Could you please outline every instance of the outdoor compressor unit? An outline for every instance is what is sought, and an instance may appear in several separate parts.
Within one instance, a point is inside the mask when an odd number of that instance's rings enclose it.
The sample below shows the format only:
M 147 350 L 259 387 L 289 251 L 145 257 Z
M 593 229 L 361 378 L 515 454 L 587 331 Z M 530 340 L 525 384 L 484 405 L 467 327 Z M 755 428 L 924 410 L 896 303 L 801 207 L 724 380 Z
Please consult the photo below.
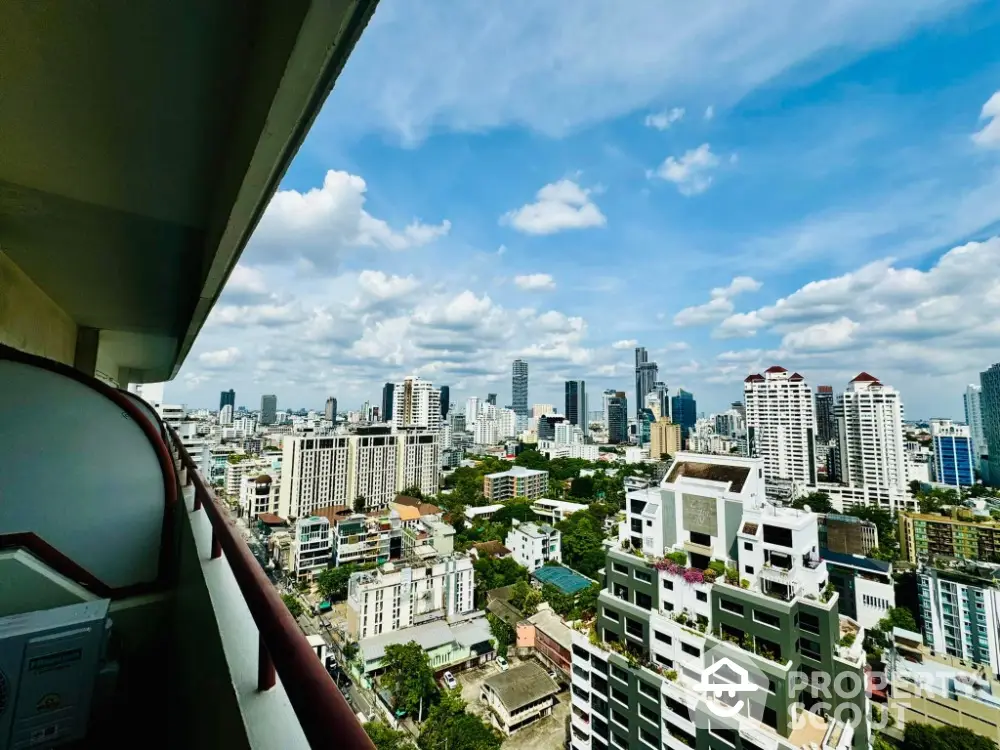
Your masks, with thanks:
M 107 638 L 109 600 L 99 600 L 0 618 L 0 750 L 43 749 L 83 738 L 87 730 L 93 692 Z

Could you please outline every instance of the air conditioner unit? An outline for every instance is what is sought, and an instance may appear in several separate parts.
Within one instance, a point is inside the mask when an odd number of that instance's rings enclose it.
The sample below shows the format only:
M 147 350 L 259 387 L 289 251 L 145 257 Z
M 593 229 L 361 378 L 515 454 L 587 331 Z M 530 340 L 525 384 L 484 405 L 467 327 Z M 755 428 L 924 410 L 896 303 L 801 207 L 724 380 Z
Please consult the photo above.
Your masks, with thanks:
M 42 610 L 0 618 L 0 750 L 41 749 L 52 747 L 83 738 L 87 730 L 93 691 L 107 641 L 109 600 L 98 600 L 46 610 Z

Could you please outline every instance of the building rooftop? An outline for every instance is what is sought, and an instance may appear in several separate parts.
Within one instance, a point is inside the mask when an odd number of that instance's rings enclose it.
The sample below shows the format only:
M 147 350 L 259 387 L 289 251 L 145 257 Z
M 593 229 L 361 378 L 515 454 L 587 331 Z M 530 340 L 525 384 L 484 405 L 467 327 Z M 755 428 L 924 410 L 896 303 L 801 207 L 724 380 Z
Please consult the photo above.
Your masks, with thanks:
M 667 477 L 666 482 L 674 483 L 684 477 L 730 484 L 733 492 L 742 492 L 744 485 L 750 475 L 750 467 L 684 460 L 675 462 Z
M 518 531 L 529 537 L 536 538 L 542 538 L 553 533 L 555 530 L 550 524 L 536 524 L 532 522 L 524 522 L 511 527 L 512 532 Z
M 425 651 L 433 649 L 451 642 L 455 640 L 453 633 L 444 620 L 436 620 L 424 624 L 402 629 L 360 640 L 359 646 L 365 662 L 370 662 L 383 658 L 385 654 L 385 648 L 390 645 L 405 644 L 415 640 Z
M 327 518 L 332 523 L 342 520 L 353 513 L 353 509 L 345 505 L 338 505 L 334 506 L 327 506 L 314 509 L 311 515 Z
M 546 606 L 528 619 L 536 628 L 568 651 L 572 648 L 572 629 L 551 608 Z
M 857 555 L 834 552 L 824 549 L 820 553 L 820 557 L 828 562 L 833 564 L 862 569 L 887 575 L 891 573 L 892 567 L 891 563 Z
M 551 584 L 565 594 L 574 594 L 589 587 L 593 582 L 581 574 L 567 567 L 560 565 L 545 565 L 534 571 L 531 576 L 543 584 Z
M 485 475 L 488 478 L 498 478 L 508 476 L 522 477 L 531 476 L 535 476 L 548 473 L 547 471 L 530 469 L 520 466 L 512 466 L 509 470 Z
M 493 675 L 485 680 L 483 684 L 493 690 L 508 712 L 513 712 L 529 704 L 559 692 L 559 688 L 544 668 L 534 661 L 529 661 L 514 667 L 505 672 Z
M 501 542 L 494 540 L 473 545 L 479 556 L 482 557 L 505 556 L 511 554 L 511 550 L 507 549 Z
M 258 514 L 257 519 L 262 523 L 269 526 L 276 526 L 285 525 L 286 521 L 275 514 L 269 513 Z
M 537 498 L 532 504 L 551 508 L 576 512 L 588 508 L 587 504 L 576 503 L 569 501 L 548 499 L 546 498 Z

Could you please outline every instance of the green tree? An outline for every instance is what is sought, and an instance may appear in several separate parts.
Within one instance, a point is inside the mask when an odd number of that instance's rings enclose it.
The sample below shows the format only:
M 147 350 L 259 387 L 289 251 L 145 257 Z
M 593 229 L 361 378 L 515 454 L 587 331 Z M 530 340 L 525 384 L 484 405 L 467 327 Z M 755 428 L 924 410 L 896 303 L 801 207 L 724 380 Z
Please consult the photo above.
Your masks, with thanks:
M 527 569 L 521 566 L 512 558 L 494 559 L 482 557 L 478 559 L 473 563 L 475 575 L 477 604 L 478 608 L 484 608 L 488 591 L 494 589 L 512 585 L 520 581 L 527 583 L 529 576 Z
M 564 617 L 572 612 L 576 605 L 576 598 L 572 595 L 565 594 L 552 584 L 544 584 L 542 589 L 541 596 L 542 600 L 548 603 L 556 613 Z
M 428 655 L 420 645 L 414 641 L 404 644 L 391 644 L 385 647 L 385 653 L 382 663 L 385 671 L 380 678 L 381 684 L 388 689 L 393 698 L 395 709 L 405 711 L 419 718 L 418 713 L 422 707 L 425 715 L 431 703 L 438 694 L 438 690 Z
M 347 595 L 350 576 L 358 570 L 354 564 L 346 564 L 335 568 L 328 568 L 324 570 L 317 576 L 316 581 L 317 588 L 321 596 L 328 601 L 339 601 L 345 599 Z
M 403 490 L 402 495 L 410 497 L 417 499 L 424 499 L 424 494 L 418 485 L 413 485 Z
M 563 563 L 589 577 L 593 578 L 604 565 L 606 554 L 603 544 L 604 540 L 603 521 L 606 516 L 603 512 L 608 509 L 604 504 L 594 503 L 585 511 L 578 512 L 558 523 L 557 527 L 561 533 L 561 550 Z
M 465 711 L 465 703 L 457 692 L 446 691 L 439 702 L 431 708 L 426 720 L 422 726 L 417 745 L 422 750 L 499 750 L 502 743 L 502 735 L 479 718 Z
M 524 615 L 529 616 L 535 613 L 537 609 L 537 605 L 541 602 L 542 598 L 541 594 L 522 579 L 514 584 L 509 601 L 509 603 Z
M 812 492 L 807 495 L 797 498 L 791 502 L 791 507 L 801 509 L 808 505 L 812 512 L 819 513 L 831 513 L 835 511 L 829 496 L 823 492 Z
M 414 750 L 414 746 L 407 732 L 393 729 L 382 721 L 369 721 L 362 726 L 377 750 Z
M 486 616 L 490 626 L 490 630 L 493 637 L 497 643 L 497 652 L 502 655 L 506 655 L 508 647 L 516 642 L 516 634 L 513 627 L 504 620 L 489 611 Z
M 902 750 L 997 750 L 997 746 L 994 741 L 985 736 L 977 734 L 968 729 L 958 727 L 946 726 L 936 727 L 929 724 L 913 722 L 907 722 L 905 729 Z
M 530 448 L 520 451 L 513 464 L 530 469 L 545 470 L 549 470 L 549 461 L 544 455 L 534 448 Z
M 350 662 L 357 656 L 360 650 L 359 644 L 355 641 L 351 641 L 346 643 L 341 650 L 344 661 Z
M 365 512 L 365 508 L 366 500 L 362 495 L 358 495 L 355 499 L 354 504 L 354 511 L 357 513 L 361 513 Z
M 892 607 L 887 610 L 886 615 L 878 622 L 877 627 L 887 634 L 891 634 L 892 629 L 896 627 L 916 632 L 918 628 L 914 615 L 908 609 L 901 607 Z
M 595 486 L 594 479 L 589 475 L 584 477 L 578 477 L 572 480 L 569 495 L 576 498 L 589 498 L 594 497 Z
M 897 559 L 899 546 L 898 535 L 898 528 L 894 514 L 884 509 L 873 506 L 856 506 L 851 509 L 851 515 L 861 520 L 873 522 L 877 529 L 880 551 L 885 556 L 881 559 Z
M 297 618 L 304 613 L 304 607 L 298 598 L 292 594 L 282 594 L 282 600 L 293 617 Z

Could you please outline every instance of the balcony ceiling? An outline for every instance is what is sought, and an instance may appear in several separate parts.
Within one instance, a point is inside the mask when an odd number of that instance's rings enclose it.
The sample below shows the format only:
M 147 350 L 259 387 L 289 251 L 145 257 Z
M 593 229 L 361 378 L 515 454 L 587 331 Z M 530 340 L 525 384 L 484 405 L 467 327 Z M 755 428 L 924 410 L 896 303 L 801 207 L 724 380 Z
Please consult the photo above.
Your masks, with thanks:
M 0 249 L 81 326 L 97 329 L 135 381 L 157 381 L 175 375 L 280 179 L 374 9 L 377 0 L 11 0 L 0 7 Z

